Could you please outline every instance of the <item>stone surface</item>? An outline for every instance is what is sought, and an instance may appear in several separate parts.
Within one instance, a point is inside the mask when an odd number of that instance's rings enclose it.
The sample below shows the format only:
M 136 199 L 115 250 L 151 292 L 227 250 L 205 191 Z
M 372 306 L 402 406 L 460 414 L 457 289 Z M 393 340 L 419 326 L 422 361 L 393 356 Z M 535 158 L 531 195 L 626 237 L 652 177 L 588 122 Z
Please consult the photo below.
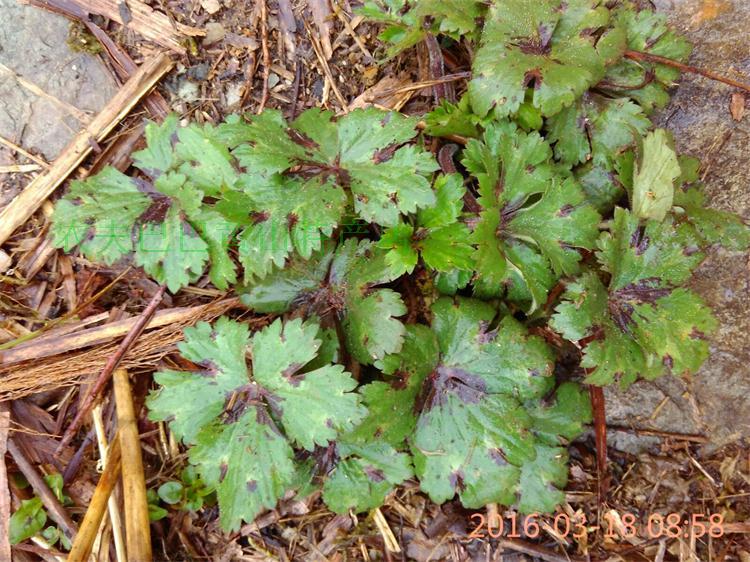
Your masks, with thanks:
M 14 0 L 0 0 L 0 63 L 56 98 L 91 115 L 99 111 L 116 91 L 116 85 L 103 64 L 95 56 L 71 50 L 67 43 L 70 23 L 67 19 L 33 7 L 21 5 Z M 53 160 L 73 136 L 83 125 L 56 104 L 21 87 L 15 78 L 0 67 L 0 134 L 27 149 L 42 154 L 47 160 Z
M 684 433 L 705 432 L 716 446 L 750 435 L 750 299 L 748 280 L 748 254 L 713 250 L 695 276 L 692 285 L 714 309 L 721 326 L 712 341 L 712 356 L 692 381 L 662 379 L 654 383 L 640 382 L 627 392 L 607 391 L 608 421 L 612 423 Z M 750 114 L 738 123 L 730 115 L 730 101 L 735 89 L 695 75 L 684 75 L 670 105 L 657 117 L 657 122 L 673 131 L 679 152 L 702 158 L 710 205 L 737 213 L 748 221 L 750 213 Z M 750 3 L 745 0 L 656 0 L 657 8 L 669 14 L 671 22 L 695 44 L 690 64 L 750 83 L 750 43 L 747 39 L 747 31 L 750 27 Z M 637 438 L 625 432 L 613 432 L 610 443 L 632 452 L 659 443 L 657 438 Z

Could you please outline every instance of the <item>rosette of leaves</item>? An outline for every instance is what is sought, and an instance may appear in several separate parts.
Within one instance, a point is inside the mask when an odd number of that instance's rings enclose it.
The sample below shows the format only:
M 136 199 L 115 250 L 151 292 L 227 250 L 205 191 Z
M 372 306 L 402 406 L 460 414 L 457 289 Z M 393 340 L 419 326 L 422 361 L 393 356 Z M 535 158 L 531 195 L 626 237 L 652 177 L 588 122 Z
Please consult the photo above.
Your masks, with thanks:
M 541 338 L 529 335 L 525 327 L 509 315 L 498 319 L 496 309 L 484 302 L 459 297 L 439 299 L 432 307 L 432 331 L 423 331 L 421 347 L 432 351 L 429 358 L 423 353 L 420 359 L 429 373 L 422 384 L 412 416 L 402 413 L 411 425 L 416 414 L 415 430 L 409 440 L 421 489 L 437 503 L 447 501 L 457 494 L 466 507 L 477 508 L 492 502 L 517 506 L 522 512 L 551 511 L 564 497 L 560 489 L 567 481 L 567 453 L 561 446 L 581 433 L 584 424 L 590 421 L 590 408 L 586 394 L 573 383 L 563 385 L 554 392 L 553 354 Z M 405 347 L 401 354 L 405 362 L 413 351 Z
M 193 124 L 180 128 L 176 116 L 172 115 L 160 125 L 151 123 L 146 126 L 147 148 L 133 154 L 134 165 L 147 177 L 130 177 L 110 167 L 84 181 L 73 181 L 69 193 L 56 204 L 51 231 L 54 245 L 68 251 L 78 245 L 85 258 L 110 265 L 123 258 L 131 258 L 151 276 L 174 292 L 198 279 L 208 264 L 211 281 L 219 288 L 225 288 L 236 281 L 236 268 L 228 253 L 229 243 L 236 226 L 216 212 L 205 200 L 233 187 L 238 178 L 230 153 L 214 135 L 214 129 Z
M 314 362 L 321 344 L 318 324 L 297 319 L 284 323 L 279 320 L 250 336 L 248 326 L 222 317 L 212 326 L 205 322 L 185 330 L 185 341 L 178 346 L 184 358 L 196 364 L 198 370 L 185 372 L 169 370 L 157 373 L 154 378 L 161 387 L 147 398 L 151 420 L 168 421 L 174 436 L 190 446 L 189 460 L 197 469 L 205 485 L 216 490 L 224 530 L 236 530 L 242 521 L 250 522 L 264 509 L 273 508 L 282 495 L 298 481 L 298 465 L 295 461 L 295 449 L 310 451 L 326 446 L 340 435 L 351 430 L 367 414 L 354 390 L 357 383 L 342 366 L 328 363 L 306 367 Z
M 435 182 L 436 202 L 434 206 L 418 211 L 413 223 L 405 222 L 384 231 L 376 246 L 387 251 L 385 258 L 395 278 L 405 273 L 411 273 L 417 264 L 420 256 L 427 267 L 437 271 L 470 270 L 473 264 L 471 257 L 470 232 L 465 223 L 459 220 L 464 203 L 465 188 L 461 174 L 440 175 Z
M 577 248 L 592 249 L 598 235 L 599 214 L 585 201 L 584 194 L 577 182 L 551 161 L 552 149 L 537 132 L 525 133 L 509 122 L 499 122 L 488 126 L 481 140 L 471 139 L 464 150 L 463 165 L 477 180 L 481 211 L 473 226 L 471 241 L 476 247 L 474 254 L 476 273 L 474 284 L 475 292 L 482 296 L 501 296 L 507 288 L 510 299 L 530 303 L 530 311 L 535 310 L 544 300 L 558 276 L 576 274 L 581 257 Z
M 329 243 L 309 260 L 295 259 L 288 262 L 285 268 L 248 287 L 242 297 L 243 302 L 257 312 L 282 313 L 294 308 L 339 322 L 343 331 L 348 353 L 360 363 L 369 364 L 399 350 L 403 342 L 405 328 L 398 318 L 407 312 L 400 295 L 392 289 L 377 287 L 397 278 L 387 260 L 387 254 L 370 241 L 349 238 L 337 247 L 334 243 Z
M 357 13 L 373 21 L 385 24 L 384 29 L 377 38 L 389 45 L 386 51 L 387 56 L 391 57 L 415 45 L 424 39 L 427 33 L 443 34 L 457 40 L 466 35 L 472 36 L 478 29 L 477 23 L 483 16 L 486 10 L 485 4 L 478 0 L 367 0 Z
M 698 295 L 682 286 L 702 259 L 701 242 L 690 224 L 678 222 L 670 215 L 662 222 L 651 219 L 641 221 L 631 212 L 617 207 L 610 231 L 603 233 L 598 243 L 597 261 L 602 269 L 610 275 L 607 283 L 595 272 L 588 271 L 566 289 L 563 303 L 558 306 L 550 325 L 571 341 L 578 342 L 584 353 L 581 365 L 587 370 L 589 383 L 603 385 L 619 381 L 624 388 L 639 378 L 653 379 L 667 373 L 682 374 L 694 372 L 709 355 L 707 337 L 715 330 L 716 322 Z
M 625 51 L 625 38 L 623 28 L 612 25 L 606 3 L 600 0 L 541 0 L 530 2 L 523 0 L 494 0 L 490 5 L 478 48 L 472 64 L 473 77 L 469 85 L 472 106 L 477 114 L 485 115 L 491 111 L 499 118 L 515 113 L 523 102 L 527 87 L 533 86 L 533 104 L 545 116 L 551 116 L 568 106 L 604 77 L 607 66 L 618 60 Z
M 355 111 L 336 119 L 331 112 L 314 109 L 305 112 L 288 124 L 279 111 L 270 110 L 243 120 L 235 116 L 219 127 L 219 134 L 248 173 L 242 175 L 234 193 L 227 194 L 216 206 L 229 219 L 245 226 L 239 237 L 239 258 L 244 268 L 246 281 L 264 277 L 275 267 L 283 267 L 285 259 L 294 251 L 307 259 L 336 228 L 351 208 L 365 221 L 388 226 L 398 224 L 400 213 L 413 213 L 436 202 L 430 179 L 437 166 L 432 155 L 410 142 L 416 135 L 416 121 L 399 114 L 370 109 Z
M 614 8 L 612 16 L 617 25 L 625 30 L 628 50 L 659 56 L 679 62 L 687 62 L 692 50 L 692 45 L 668 26 L 665 15 L 643 7 L 641 2 L 626 0 Z M 606 75 L 597 87 L 629 97 L 639 103 L 646 113 L 650 113 L 653 109 L 666 106 L 670 98 L 668 89 L 673 86 L 680 76 L 680 71 L 674 67 L 643 59 L 624 58 L 609 68 Z

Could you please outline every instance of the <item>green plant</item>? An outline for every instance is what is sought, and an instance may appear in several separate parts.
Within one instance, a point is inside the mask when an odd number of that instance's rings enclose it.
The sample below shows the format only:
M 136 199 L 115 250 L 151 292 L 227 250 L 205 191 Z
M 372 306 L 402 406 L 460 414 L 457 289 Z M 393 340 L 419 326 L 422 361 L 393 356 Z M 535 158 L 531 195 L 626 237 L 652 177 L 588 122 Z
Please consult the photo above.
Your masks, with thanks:
M 164 483 L 155 491 L 149 489 L 149 509 L 152 520 L 159 520 L 166 516 L 168 512 L 159 505 L 159 500 L 180 510 L 198 511 L 206 504 L 210 505 L 215 503 L 214 489 L 206 485 L 198 475 L 194 466 L 190 465 L 181 471 L 179 480 L 171 480 Z
M 11 544 L 17 544 L 39 534 L 51 545 L 55 545 L 59 540 L 60 545 L 67 550 L 71 549 L 71 544 L 66 535 L 57 526 L 45 526 L 47 522 L 47 514 L 39 497 L 35 496 L 30 499 L 21 501 L 21 505 L 11 516 L 9 522 L 8 537 Z M 61 474 L 54 473 L 44 477 L 45 481 L 57 498 L 64 506 L 71 503 L 70 498 L 63 493 L 63 478 Z M 28 486 L 28 482 L 23 482 L 22 488 Z
M 189 369 L 156 373 L 157 388 L 148 399 L 151 419 L 167 421 L 172 431 L 189 449 L 189 458 L 207 489 L 216 490 L 223 528 L 235 529 L 294 490 L 303 495 L 319 487 L 329 508 L 338 512 L 376 508 L 397 485 L 412 477 L 438 503 L 456 496 L 469 508 L 496 501 L 529 512 L 554 510 L 567 479 L 566 444 L 580 434 L 592 415 L 582 383 L 602 385 L 693 373 L 708 356 L 707 339 L 717 324 L 699 297 L 684 286 L 713 243 L 741 250 L 750 244 L 748 227 L 732 214 L 706 208 L 695 160 L 677 156 L 669 132 L 653 127 L 648 113 L 666 102 L 666 89 L 677 78 L 672 67 L 628 59 L 629 49 L 685 59 L 690 45 L 667 29 L 661 17 L 631 1 L 570 0 L 467 2 L 459 13 L 431 1 L 389 0 L 380 6 L 368 1 L 364 12 L 390 25 L 384 32 L 394 54 L 430 34 L 476 43 L 473 77 L 459 103 L 444 102 L 424 118 L 427 136 L 467 136 L 457 173 L 449 162 L 442 173 L 416 128 L 418 119 L 370 108 L 339 117 L 313 108 L 289 123 L 278 111 L 228 119 L 219 125 L 179 125 L 175 117 L 146 127 L 148 147 L 133 156 L 137 172 L 130 177 L 110 169 L 74 186 L 58 204 L 52 230 L 55 243 L 101 262 L 132 259 L 173 292 L 207 274 L 218 288 L 235 287 L 250 310 L 273 317 L 261 330 L 227 318 L 187 329 L 179 349 Z M 554 375 L 562 348 L 577 350 L 580 360 L 561 384 Z M 184 485 L 171 482 L 160 494 L 165 501 L 188 502 Z

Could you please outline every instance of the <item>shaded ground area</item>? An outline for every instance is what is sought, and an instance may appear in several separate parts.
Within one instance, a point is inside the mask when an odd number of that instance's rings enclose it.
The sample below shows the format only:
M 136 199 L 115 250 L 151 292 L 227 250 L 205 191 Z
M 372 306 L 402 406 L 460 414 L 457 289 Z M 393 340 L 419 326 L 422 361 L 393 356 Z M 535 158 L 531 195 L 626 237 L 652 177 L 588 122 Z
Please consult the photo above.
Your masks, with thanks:
M 750 435 L 750 287 L 748 283 L 748 254 L 714 249 L 694 277 L 693 286 L 714 310 L 721 325 L 712 342 L 712 355 L 692 381 L 664 378 L 653 383 L 640 381 L 627 392 L 607 391 L 608 423 L 680 433 L 706 433 L 714 444 L 721 445 Z M 695 75 L 684 75 L 670 105 L 660 114 L 659 122 L 673 132 L 678 150 L 701 159 L 710 205 L 750 219 L 750 114 L 737 122 L 730 113 L 732 88 Z M 744 0 L 658 0 L 657 7 L 669 14 L 671 22 L 695 44 L 691 64 L 739 79 L 750 76 L 750 41 L 746 38 L 750 25 L 750 4 Z M 652 437 L 635 437 L 630 432 L 612 432 L 610 444 L 633 452 L 658 445 L 661 439 Z

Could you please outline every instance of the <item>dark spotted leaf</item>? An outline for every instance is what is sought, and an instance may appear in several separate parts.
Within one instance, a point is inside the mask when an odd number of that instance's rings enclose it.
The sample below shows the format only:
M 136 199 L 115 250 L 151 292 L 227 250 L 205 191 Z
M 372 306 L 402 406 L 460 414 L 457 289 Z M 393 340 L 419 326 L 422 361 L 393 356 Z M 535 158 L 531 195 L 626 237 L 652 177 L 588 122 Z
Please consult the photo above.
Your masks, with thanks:
M 396 278 L 386 260 L 386 252 L 377 248 L 374 243 L 350 238 L 336 249 L 333 244 L 329 244 L 308 261 L 293 260 L 287 268 L 275 272 L 262 281 L 247 288 L 243 302 L 259 312 L 283 312 L 293 306 L 302 307 L 307 311 L 322 316 L 335 313 L 340 319 L 349 353 L 360 362 L 368 364 L 400 350 L 404 335 L 404 326 L 397 318 L 407 312 L 399 294 L 391 289 L 375 288 Z
M 468 270 L 472 268 L 472 248 L 469 241 L 470 233 L 466 225 L 459 221 L 465 190 L 462 177 L 458 174 L 440 175 L 435 184 L 436 204 L 432 207 L 419 211 L 414 225 L 402 223 L 385 231 L 377 245 L 387 251 L 386 259 L 395 277 L 412 272 L 420 256 L 428 267 L 437 271 Z
M 586 422 L 588 409 L 558 408 L 554 415 L 537 407 L 526 409 L 525 403 L 534 404 L 554 386 L 552 353 L 541 339 L 529 335 L 521 324 L 506 315 L 493 330 L 496 312 L 490 305 L 472 300 L 442 298 L 433 307 L 433 329 L 437 336 L 440 355 L 421 391 L 416 431 L 411 441 L 416 473 L 425 492 L 436 502 L 447 501 L 457 494 L 466 508 L 479 507 L 491 502 L 520 506 L 524 511 L 548 511 L 560 502 L 560 492 L 546 483 L 564 485 L 566 479 L 560 477 L 560 464 L 567 475 L 561 448 L 552 455 L 543 443 L 552 439 L 551 434 L 558 426 L 566 436 L 574 436 L 576 420 Z M 533 474 L 545 481 L 544 487 L 536 484 L 526 487 Z M 539 422 L 539 437 L 535 432 L 535 415 Z M 572 399 L 563 395 L 558 400 L 564 402 Z
M 388 45 L 387 55 L 391 57 L 415 45 L 424 39 L 426 32 L 441 33 L 457 39 L 464 35 L 473 34 L 477 29 L 477 23 L 485 11 L 484 3 L 478 0 L 367 0 L 357 12 L 370 20 L 386 24 L 386 27 L 378 37 Z
M 698 296 L 681 286 L 704 257 L 699 250 L 700 241 L 689 224 L 672 222 L 669 218 L 662 223 L 650 220 L 642 227 L 638 219 L 625 210 L 617 208 L 611 233 L 604 233 L 599 242 L 600 251 L 597 255 L 603 269 L 611 274 L 607 287 L 595 272 L 588 272 L 567 287 L 563 303 L 558 306 L 550 324 L 567 339 L 577 342 L 586 341 L 582 366 L 588 370 L 588 382 L 601 385 L 619 381 L 624 388 L 639 378 L 652 379 L 667 373 L 682 374 L 695 372 L 709 355 L 707 337 L 715 330 L 716 323 L 709 310 Z
M 533 85 L 533 104 L 545 116 L 553 115 L 570 105 L 588 89 L 604 77 L 606 65 L 618 59 L 625 50 L 625 38 L 621 27 L 611 27 L 610 14 L 604 2 L 597 0 L 538 0 L 534 2 L 523 0 L 494 0 L 490 5 L 480 44 L 473 61 L 473 78 L 469 85 L 472 107 L 480 117 L 492 111 L 496 117 L 505 117 L 516 112 L 523 103 L 527 87 Z
M 360 512 L 380 507 L 389 493 L 398 485 L 412 476 L 413 472 L 409 455 L 398 451 L 386 443 L 374 441 L 364 445 L 354 444 L 345 442 L 338 445 L 337 454 L 340 458 L 334 472 L 326 479 L 323 489 L 323 498 L 327 506 L 336 513 L 346 513 L 351 509 Z
M 599 215 L 585 200 L 584 193 L 574 179 L 561 173 L 552 163 L 550 146 L 537 134 L 518 131 L 515 125 L 505 122 L 488 127 L 481 141 L 472 139 L 467 145 L 463 162 L 466 167 L 477 179 L 480 195 L 479 202 L 483 209 L 474 225 L 471 241 L 477 246 L 474 255 L 476 272 L 475 289 L 480 296 L 501 296 L 507 287 L 511 298 L 529 302 L 531 312 L 544 302 L 548 291 L 558 276 L 575 274 L 580 256 L 577 248 L 592 249 L 598 234 Z
M 215 212 L 205 201 L 206 197 L 234 184 L 238 180 L 228 151 L 215 140 L 213 130 L 194 125 L 178 129 L 176 118 L 170 117 L 161 125 L 150 124 L 146 126 L 146 136 L 151 145 L 134 155 L 134 161 L 150 179 L 146 180 L 127 176 L 110 167 L 84 181 L 73 182 L 69 193 L 57 203 L 53 217 L 52 236 L 54 245 L 69 250 L 78 245 L 84 256 L 93 261 L 112 264 L 122 259 L 131 259 L 151 276 L 174 292 L 197 280 L 208 266 L 211 281 L 221 289 L 236 281 L 236 268 L 229 255 L 229 247 L 236 225 Z
M 47 516 L 41 499 L 37 497 L 33 497 L 32 499 L 22 500 L 20 505 L 12 515 L 8 522 L 8 538 L 10 544 L 14 545 L 34 536 L 42 530 L 47 521 Z
M 433 204 L 435 199 L 428 179 L 437 166 L 431 154 L 412 144 L 408 144 L 416 135 L 416 120 L 393 112 L 385 112 L 374 109 L 356 110 L 336 119 L 332 112 L 312 109 L 303 113 L 292 123 L 287 123 L 278 111 L 267 111 L 243 123 L 235 121 L 219 132 L 234 148 L 233 153 L 249 173 L 281 174 L 286 178 L 296 178 L 299 182 L 288 191 L 306 189 L 306 194 L 295 195 L 301 205 L 324 208 L 309 209 L 313 213 L 326 213 L 326 220 L 340 217 L 339 203 L 347 196 L 352 198 L 355 210 L 362 219 L 386 226 L 396 225 L 400 213 L 414 213 L 419 209 Z M 248 193 L 254 194 L 255 187 L 252 183 L 248 185 Z M 341 192 L 320 195 L 317 190 Z M 274 189 L 272 196 L 276 198 L 280 190 Z M 329 222 L 319 225 L 314 222 L 312 226 L 325 227 Z
M 434 332 L 424 325 L 408 325 L 406 329 L 403 347 L 399 353 L 386 356 L 377 366 L 382 369 L 385 380 L 369 383 L 360 389 L 363 404 L 368 408 L 368 414 L 363 420 L 345 439 L 350 442 L 366 444 L 375 441 L 381 441 L 398 448 L 413 431 L 416 423 L 415 401 L 425 379 L 437 363 L 439 355 L 438 345 Z
M 611 170 L 617 157 L 625 150 L 634 146 L 652 124 L 638 105 L 626 98 L 611 99 L 588 93 L 574 104 L 552 117 L 548 121 L 548 140 L 553 143 L 556 157 L 563 162 L 570 165 L 592 161 L 594 166 Z
M 613 12 L 612 17 L 617 26 L 625 30 L 628 49 L 660 56 L 680 62 L 687 62 L 692 49 L 691 43 L 668 27 L 665 15 L 644 7 L 644 3 L 631 0 L 619 2 Z M 633 99 L 649 114 L 653 109 L 664 107 L 669 101 L 668 89 L 672 87 L 680 77 L 680 71 L 674 67 L 661 64 L 629 59 L 623 59 L 608 69 L 606 76 L 599 87 Z
M 165 371 L 154 375 L 160 388 L 148 397 L 150 419 L 167 421 L 176 437 L 192 447 L 189 455 L 207 485 L 217 489 L 223 527 L 228 530 L 237 528 L 243 520 L 250 523 L 263 508 L 272 508 L 281 496 L 296 481 L 293 446 L 311 451 L 317 446 L 325 446 L 340 435 L 353 429 L 366 413 L 355 393 L 356 381 L 339 365 L 327 364 L 308 371 L 305 367 L 315 359 L 322 342 L 317 337 L 319 329 L 316 323 L 294 320 L 284 323 L 279 320 L 250 337 L 247 326 L 222 317 L 213 326 L 203 322 L 185 331 L 185 341 L 179 347 L 184 357 L 203 369 L 189 372 Z
M 694 159 L 684 158 L 680 161 L 682 174 L 677 183 L 681 186 L 675 191 L 673 212 L 678 220 L 689 222 L 694 227 L 696 235 L 702 240 L 705 245 L 719 244 L 731 250 L 746 250 L 750 244 L 750 229 L 736 214 L 707 207 L 703 185 L 698 180 L 698 169 L 700 162 Z

